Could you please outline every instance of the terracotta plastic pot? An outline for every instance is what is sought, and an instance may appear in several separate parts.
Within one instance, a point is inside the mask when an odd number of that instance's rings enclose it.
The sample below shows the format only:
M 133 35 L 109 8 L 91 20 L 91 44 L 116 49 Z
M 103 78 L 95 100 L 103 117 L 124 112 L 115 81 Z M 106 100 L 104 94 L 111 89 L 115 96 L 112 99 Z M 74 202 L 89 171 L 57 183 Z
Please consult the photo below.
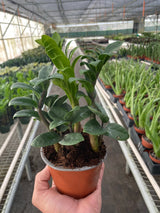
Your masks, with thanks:
M 134 121 L 134 120 L 133 116 L 129 113 L 127 115 L 130 120 Z
M 120 94 L 120 95 L 113 94 L 113 97 L 118 98 L 120 99 L 124 97 L 124 94 Z
M 142 140 L 142 144 L 145 148 L 149 149 L 153 149 L 153 144 L 148 142 L 145 138 L 143 134 L 141 140 Z
M 123 99 L 119 99 L 119 101 L 121 105 L 125 105 L 125 101 Z
M 105 86 L 106 89 L 110 89 L 113 88 L 109 85 L 105 85 Z
M 137 127 L 134 125 L 134 128 L 137 133 L 143 135 L 145 134 L 145 130 L 143 129 L 141 129 Z
M 149 153 L 149 156 L 151 160 L 155 163 L 160 164 L 160 159 L 158 157 L 158 159 L 153 157 L 152 155 L 153 151 L 152 149 Z
M 124 108 L 125 112 L 130 112 L 130 108 L 127 108 L 124 104 L 123 106 L 123 110 Z
M 44 162 L 48 165 L 52 178 L 53 179 L 58 191 L 63 194 L 79 199 L 84 197 L 88 195 L 93 192 L 96 188 L 101 168 L 102 164 L 102 162 L 97 165 L 89 167 L 78 168 L 74 169 L 69 169 L 61 167 L 57 167 L 52 164 L 45 156 L 43 152 L 43 150 L 41 147 L 41 156 Z

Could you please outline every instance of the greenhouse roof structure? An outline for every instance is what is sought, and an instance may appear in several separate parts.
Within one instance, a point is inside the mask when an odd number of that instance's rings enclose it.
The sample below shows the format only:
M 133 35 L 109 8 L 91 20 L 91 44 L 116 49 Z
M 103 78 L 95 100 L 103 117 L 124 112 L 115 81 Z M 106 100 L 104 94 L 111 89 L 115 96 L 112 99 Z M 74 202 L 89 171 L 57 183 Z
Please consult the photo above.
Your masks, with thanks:
M 1 2 L 1 10 L 14 14 L 18 14 L 19 15 L 39 22 L 45 24 L 54 26 L 61 25 L 66 25 L 73 24 L 71 25 L 103 22 L 107 22 L 125 20 L 132 20 L 145 17 L 149 15 L 158 14 L 160 13 L 160 0 L 114 0 L 110 1 L 104 0 L 44 0 L 5 0 Z

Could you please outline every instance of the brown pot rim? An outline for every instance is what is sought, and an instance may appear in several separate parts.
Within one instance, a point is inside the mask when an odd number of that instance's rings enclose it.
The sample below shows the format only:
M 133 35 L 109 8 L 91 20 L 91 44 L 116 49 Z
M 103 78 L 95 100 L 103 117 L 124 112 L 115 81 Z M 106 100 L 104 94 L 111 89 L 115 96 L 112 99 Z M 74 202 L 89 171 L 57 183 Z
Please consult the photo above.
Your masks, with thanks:
M 129 119 L 134 121 L 134 119 L 132 115 L 131 116 L 130 111 L 127 115 Z
M 151 154 L 153 151 L 152 149 L 149 153 L 149 156 L 152 161 L 158 164 L 160 164 L 160 160 L 157 159 L 152 156 Z
M 134 125 L 134 128 L 136 132 L 143 135 L 144 133 L 145 135 L 145 130 L 143 129 L 141 129 L 137 127 Z
M 130 112 L 130 108 L 128 108 L 124 105 L 123 104 L 123 108 L 126 112 Z
M 125 105 L 125 101 L 123 99 L 119 99 L 120 104 Z
M 124 94 L 120 94 L 120 95 L 113 94 L 113 97 L 118 98 L 123 98 L 124 96 Z
M 111 85 L 105 85 L 106 90 L 107 89 L 111 89 L 112 88 Z
M 147 148 L 150 149 L 154 148 L 153 147 L 153 144 L 149 143 L 144 137 L 144 135 L 142 135 L 142 145 Z
M 94 168 L 101 164 L 107 156 L 107 151 L 104 157 L 98 164 L 91 166 L 86 166 L 78 168 L 78 167 L 73 169 L 69 168 L 65 168 L 61 166 L 62 167 L 58 166 L 54 166 L 54 164 L 49 161 L 44 154 L 43 149 L 43 147 L 41 147 L 40 150 L 40 154 L 42 159 L 45 163 L 45 164 L 54 169 L 60 171 L 67 171 L 67 172 L 71 171 L 71 172 L 75 171 L 77 172 L 89 170 Z

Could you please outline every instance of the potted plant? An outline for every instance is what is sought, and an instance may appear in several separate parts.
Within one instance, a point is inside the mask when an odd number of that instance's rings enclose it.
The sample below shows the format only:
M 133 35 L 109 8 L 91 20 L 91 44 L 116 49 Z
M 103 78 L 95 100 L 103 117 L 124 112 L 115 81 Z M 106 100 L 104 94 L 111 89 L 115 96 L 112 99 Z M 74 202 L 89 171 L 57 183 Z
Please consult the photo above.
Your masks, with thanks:
M 152 149 L 154 149 L 149 152 L 149 156 L 153 162 L 158 163 L 160 163 L 160 137 L 159 133 L 160 119 L 160 107 L 157 108 L 159 109 L 155 109 L 153 108 L 156 106 L 154 106 L 150 109 L 150 113 L 146 116 L 145 127 L 145 131 L 147 139 L 147 141 L 149 144 L 147 148 Z M 153 115 L 153 117 L 154 118 L 150 119 L 150 115 L 151 111 Z M 154 111 L 152 110 L 154 109 Z
M 124 97 L 124 85 L 125 75 L 125 71 L 121 65 L 116 61 L 117 62 L 107 63 L 108 67 L 106 65 L 105 75 L 103 75 L 103 69 L 101 70 L 102 74 L 99 75 L 103 77 L 105 82 L 109 82 L 108 83 L 111 87 L 113 92 L 112 93 L 112 94 L 109 93 L 110 96 L 113 101 L 115 102 L 119 99 L 123 97 Z
M 121 42 L 117 42 L 110 45 L 102 52 L 97 52 L 97 58 L 92 58 L 89 56 L 84 56 L 78 55 L 74 60 L 72 57 L 77 48 L 75 48 L 68 53 L 69 43 L 66 46 L 64 53 L 62 50 L 62 41 L 58 33 L 54 33 L 52 38 L 44 34 L 41 39 L 37 41 L 40 44 L 45 48 L 47 54 L 57 68 L 57 72 L 53 74 L 49 71 L 40 70 L 38 77 L 31 81 L 30 85 L 22 83 L 16 83 L 12 85 L 12 89 L 16 88 L 20 88 L 32 90 L 33 94 L 29 97 L 21 97 L 11 100 L 10 105 L 15 105 L 23 102 L 30 106 L 32 109 L 26 110 L 22 110 L 16 113 L 13 117 L 26 116 L 32 116 L 42 121 L 48 129 L 48 131 L 38 136 L 33 140 L 32 145 L 37 147 L 41 147 L 41 154 L 43 159 L 49 166 L 51 173 L 54 177 L 54 181 L 58 190 L 62 193 L 78 198 L 83 197 L 94 191 L 97 183 L 98 173 L 105 155 L 106 155 L 106 149 L 103 140 L 103 134 L 119 140 L 125 140 L 128 138 L 128 134 L 126 130 L 117 124 L 108 122 L 108 117 L 101 106 L 94 101 L 96 96 L 94 88 L 99 74 L 103 66 L 110 57 L 112 51 L 118 48 L 121 44 Z M 60 97 L 56 94 L 47 96 L 47 90 L 51 79 L 53 84 L 58 86 L 65 92 L 64 96 Z M 81 57 L 81 66 L 86 65 L 87 68 L 80 70 L 83 78 L 75 78 L 75 65 Z M 86 101 L 86 106 L 80 106 L 79 101 L 80 97 L 84 97 Z M 85 88 L 85 93 L 79 90 L 80 83 Z M 91 62 L 83 61 L 89 57 Z M 43 105 L 46 105 L 46 110 L 42 109 Z M 82 128 L 82 121 L 85 122 Z M 83 180 L 83 174 L 84 176 L 84 183 Z
M 102 68 L 101 73 L 100 71 L 99 77 L 102 82 L 107 90 L 113 91 L 112 90 L 112 85 L 111 87 L 110 82 L 113 82 L 114 85 L 114 78 L 115 72 L 114 74 L 112 67 L 111 69 L 111 64 L 107 62 L 106 62 Z M 107 79 L 106 75 L 109 76 L 110 80 Z

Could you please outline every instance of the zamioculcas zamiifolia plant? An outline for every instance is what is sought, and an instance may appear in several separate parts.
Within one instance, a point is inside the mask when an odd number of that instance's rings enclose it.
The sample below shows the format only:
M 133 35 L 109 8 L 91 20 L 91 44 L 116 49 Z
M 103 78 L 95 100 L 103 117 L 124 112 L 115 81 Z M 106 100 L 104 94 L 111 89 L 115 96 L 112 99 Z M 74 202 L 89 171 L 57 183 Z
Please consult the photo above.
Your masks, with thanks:
M 40 70 L 38 77 L 31 81 L 29 85 L 21 83 L 16 83 L 12 85 L 12 89 L 16 88 L 20 88 L 32 90 L 32 96 L 28 97 L 21 97 L 11 100 L 10 105 L 14 105 L 19 104 L 28 105 L 33 108 L 29 110 L 23 110 L 16 113 L 13 117 L 26 116 L 32 116 L 42 121 L 47 127 L 48 131 L 38 136 L 32 141 L 32 146 L 43 147 L 43 153 L 47 159 L 55 164 L 60 165 L 71 168 L 78 167 L 89 166 L 93 165 L 93 159 L 100 158 L 97 162 L 101 162 L 101 159 L 104 158 L 105 153 L 102 136 L 106 135 L 119 140 L 125 140 L 128 138 L 128 134 L 126 130 L 117 124 L 113 123 L 109 123 L 109 119 L 104 110 L 100 105 L 95 102 L 96 93 L 94 88 L 96 83 L 96 81 L 103 66 L 110 57 L 112 51 L 118 49 L 122 42 L 118 42 L 108 45 L 106 49 L 102 52 L 97 52 L 97 58 L 93 58 L 89 56 L 83 56 L 79 55 L 73 59 L 73 55 L 77 48 L 76 46 L 69 54 L 69 49 L 70 41 L 66 46 L 64 53 L 62 50 L 62 41 L 58 33 L 54 33 L 52 38 L 44 34 L 37 42 L 44 47 L 47 54 L 57 69 L 57 72 L 52 74 L 50 70 Z M 53 84 L 61 88 L 65 92 L 64 96 L 60 97 L 56 94 L 47 96 L 47 90 L 51 79 Z M 75 66 L 80 58 L 82 69 L 79 71 L 83 78 L 77 78 L 75 75 Z M 80 106 L 79 98 L 84 97 L 86 101 L 86 105 Z M 79 157 L 87 155 L 91 155 L 91 159 L 81 158 L 82 164 L 79 164 Z M 79 195 L 74 195 L 73 190 L 72 193 L 64 192 L 70 195 L 77 197 Z M 84 92 L 80 91 L 80 85 L 84 88 Z M 47 106 L 46 111 L 43 110 L 43 105 Z M 91 62 L 87 62 L 88 57 Z M 82 121 L 86 123 L 82 126 Z M 50 155 L 46 153 L 50 150 Z M 83 69 L 84 65 L 88 68 Z M 56 163 L 60 160 L 60 164 Z M 74 188 L 77 188 L 78 183 Z M 60 191 L 62 190 L 57 186 Z

